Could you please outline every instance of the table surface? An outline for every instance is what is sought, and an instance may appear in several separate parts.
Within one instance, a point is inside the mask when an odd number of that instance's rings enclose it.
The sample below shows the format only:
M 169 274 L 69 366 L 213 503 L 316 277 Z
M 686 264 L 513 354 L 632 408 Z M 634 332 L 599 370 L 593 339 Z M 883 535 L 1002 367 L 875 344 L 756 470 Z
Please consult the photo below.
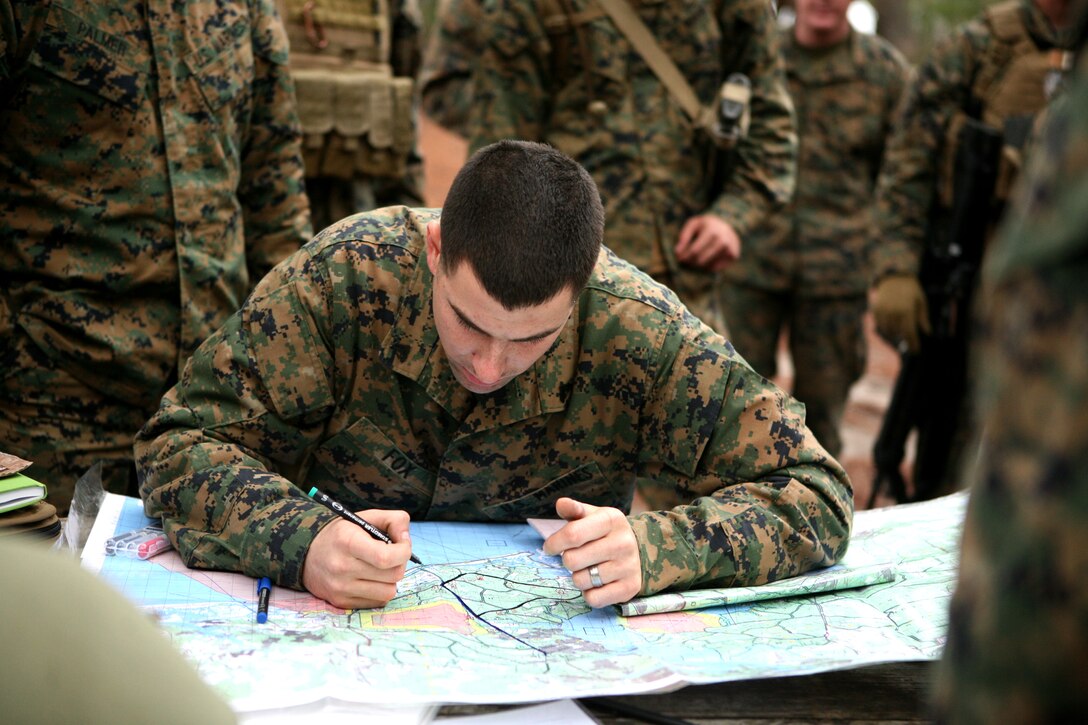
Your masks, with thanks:
M 604 703 L 626 704 L 665 717 L 657 722 L 685 722 L 701 725 L 719 725 L 739 723 L 824 722 L 929 722 L 928 698 L 935 662 L 900 662 L 826 672 L 813 675 L 734 681 L 708 685 L 690 686 L 673 692 L 603 698 Z M 583 701 L 593 716 L 606 725 L 623 725 L 653 721 L 647 718 L 627 716 L 603 708 L 593 699 Z M 502 708 L 496 706 L 448 705 L 441 708 L 440 717 L 493 712 Z

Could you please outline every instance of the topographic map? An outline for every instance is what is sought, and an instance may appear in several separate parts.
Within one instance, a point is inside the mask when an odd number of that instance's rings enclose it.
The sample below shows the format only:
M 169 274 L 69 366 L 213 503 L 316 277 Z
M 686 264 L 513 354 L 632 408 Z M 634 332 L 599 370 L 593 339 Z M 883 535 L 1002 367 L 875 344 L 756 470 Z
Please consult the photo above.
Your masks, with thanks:
M 809 673 L 883 662 L 938 658 L 943 642 L 966 496 L 959 494 L 928 502 L 859 512 L 849 553 L 841 566 L 869 571 L 875 566 L 893 569 L 895 580 L 854 589 L 823 592 L 799 576 L 791 596 L 674 612 L 622 616 L 618 608 L 590 609 L 557 557 L 543 555 L 540 536 L 527 525 L 412 523 L 413 551 L 425 564 L 410 567 L 394 600 L 382 610 L 340 611 L 305 593 L 274 587 L 267 623 L 256 624 L 256 581 L 244 575 L 187 570 L 173 550 L 146 560 L 104 555 L 104 538 L 148 524 L 138 500 L 108 495 L 85 547 L 82 561 L 139 606 L 154 612 L 175 644 L 238 711 L 290 706 L 328 698 L 373 703 L 479 702 L 506 703 L 651 691 L 698 683 Z

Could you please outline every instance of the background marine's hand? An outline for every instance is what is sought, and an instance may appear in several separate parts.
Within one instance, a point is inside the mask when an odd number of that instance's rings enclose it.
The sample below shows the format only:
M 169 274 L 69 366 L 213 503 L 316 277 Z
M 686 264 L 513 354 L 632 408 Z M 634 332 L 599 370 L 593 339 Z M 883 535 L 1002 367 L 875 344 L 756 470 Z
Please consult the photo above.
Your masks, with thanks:
M 729 223 L 716 215 L 704 214 L 690 218 L 681 229 L 675 252 L 677 260 L 684 264 L 718 273 L 741 255 L 741 241 L 737 233 Z
M 639 593 L 642 583 L 642 571 L 638 543 L 629 522 L 623 512 L 615 508 L 594 506 L 568 498 L 560 498 L 556 503 L 556 512 L 569 522 L 544 542 L 544 552 L 553 555 L 562 554 L 563 565 L 571 571 L 574 583 L 582 592 L 587 603 L 595 608 L 628 601 Z M 589 570 L 593 566 L 597 567 L 602 586 L 594 588 Z
M 408 513 L 401 511 L 368 510 L 355 513 L 386 532 L 394 543 L 389 544 L 376 540 L 360 527 L 342 518 L 337 518 L 321 530 L 310 545 L 303 568 L 303 584 L 308 591 L 338 607 L 347 609 L 384 607 L 396 594 L 398 581 L 402 579 L 411 553 Z
M 895 347 L 904 342 L 909 352 L 917 352 L 920 348 L 920 333 L 930 334 L 931 330 L 928 313 L 928 307 L 924 292 L 916 276 L 899 274 L 885 277 L 876 285 L 873 306 L 873 310 L 877 331 Z

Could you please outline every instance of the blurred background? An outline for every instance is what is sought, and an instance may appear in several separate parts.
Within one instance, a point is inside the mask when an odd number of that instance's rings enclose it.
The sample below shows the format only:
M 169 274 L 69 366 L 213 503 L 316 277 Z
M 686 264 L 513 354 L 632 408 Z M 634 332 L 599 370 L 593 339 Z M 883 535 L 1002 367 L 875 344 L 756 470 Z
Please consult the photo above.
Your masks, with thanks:
M 852 389 L 843 424 L 844 447 L 841 461 L 849 473 L 854 485 L 856 506 L 860 509 L 868 503 L 873 479 L 872 447 L 880 427 L 899 368 L 899 355 L 876 335 L 870 314 L 866 321 L 869 355 L 865 374 Z M 849 11 L 850 22 L 861 32 L 878 33 L 894 44 L 915 64 L 926 55 L 933 44 L 957 25 L 976 15 L 991 2 L 984 0 L 855 0 Z M 465 159 L 467 147 L 463 139 L 423 117 L 420 128 L 425 178 L 424 196 L 427 206 L 441 206 L 453 177 Z M 778 363 L 781 373 L 775 380 L 780 385 L 788 390 L 792 382 L 792 366 L 782 346 Z M 426 29 L 433 22 L 438 0 L 420 0 Z M 790 1 L 778 2 L 780 23 L 790 24 L 793 17 Z M 893 499 L 877 497 L 875 506 L 893 504 Z M 913 445 L 909 441 L 905 465 L 912 461 Z

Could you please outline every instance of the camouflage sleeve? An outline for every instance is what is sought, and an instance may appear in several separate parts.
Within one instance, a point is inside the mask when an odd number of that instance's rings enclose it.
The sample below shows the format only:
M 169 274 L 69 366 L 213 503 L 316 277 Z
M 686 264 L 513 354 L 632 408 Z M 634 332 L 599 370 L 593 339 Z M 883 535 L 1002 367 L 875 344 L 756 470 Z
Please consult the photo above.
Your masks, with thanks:
M 301 147 L 301 127 L 295 104 L 294 87 L 287 65 L 288 53 L 287 36 L 272 0 L 251 0 L 255 73 L 252 83 L 252 111 L 247 134 L 243 141 L 241 175 L 238 194 L 243 213 L 250 279 L 254 284 L 276 264 L 307 242 L 312 234 L 308 201 L 304 189 L 304 174 Z
M 870 264 L 874 282 L 893 274 L 917 275 L 922 251 L 928 214 L 937 189 L 940 156 L 944 143 L 945 130 L 954 115 L 968 105 L 972 71 L 980 40 L 970 29 L 964 28 L 935 47 L 931 55 L 915 74 L 904 93 L 893 124 L 876 189 L 875 233 Z
M 724 74 L 743 72 L 752 83 L 749 130 L 732 153 L 729 172 L 719 196 L 712 202 L 708 211 L 728 221 L 743 239 L 768 213 L 786 203 L 792 197 L 796 175 L 797 139 L 793 105 L 787 91 L 784 68 L 779 52 L 775 20 L 769 3 L 759 0 L 745 0 L 735 3 L 724 3 L 720 21 L 725 47 L 737 49 L 733 58 L 726 59 Z
M 936 681 L 937 722 L 998 722 L 1014 711 L 1022 721 L 1057 722 L 1074 712 L 1087 712 L 1088 638 L 1088 445 L 1088 376 L 1084 362 L 1088 344 L 1088 207 L 1084 203 L 1088 182 L 1088 75 L 1082 75 L 1077 85 L 1051 107 L 1053 114 L 1031 156 L 1001 231 L 988 249 L 978 303 L 974 359 L 976 412 L 985 452 L 970 472 L 972 491 L 964 528 L 957 587 L 950 606 L 948 639 Z
M 543 137 L 549 99 L 547 91 L 551 86 L 549 58 L 550 46 L 534 0 L 482 0 L 482 18 L 477 37 L 479 59 L 471 79 L 475 92 L 475 100 L 469 116 L 467 130 L 471 152 L 502 138 L 538 140 Z
M 178 385 L 165 396 L 159 409 L 138 436 L 135 448 L 142 496 L 148 516 L 162 516 L 166 531 L 188 567 L 237 571 L 253 576 L 270 576 L 280 585 L 302 589 L 303 562 L 313 537 L 336 515 L 311 500 L 285 476 L 271 471 L 299 468 L 301 453 L 317 440 L 333 400 L 334 361 L 320 340 L 314 311 L 326 309 L 324 286 L 287 273 L 291 270 L 281 267 L 264 279 L 244 306 L 192 356 Z M 308 258 L 304 251 L 294 258 L 302 263 Z
M 673 332 L 669 344 L 678 352 L 658 377 L 655 396 L 644 414 L 642 452 L 645 463 L 639 478 L 654 506 L 671 500 L 689 502 L 667 510 L 641 514 L 630 518 L 639 545 L 643 569 L 643 596 L 669 588 L 684 589 L 694 586 L 747 586 L 773 581 L 835 563 L 847 549 L 853 514 L 852 488 L 844 469 L 821 447 L 804 423 L 804 407 L 746 366 L 739 358 L 729 359 Z
M 472 78 L 474 60 L 479 51 L 475 30 L 481 23 L 481 0 L 441 0 L 438 6 L 438 17 L 427 42 L 419 81 L 422 110 L 426 116 L 442 126 L 463 136 L 468 136 L 468 118 L 475 99 Z

